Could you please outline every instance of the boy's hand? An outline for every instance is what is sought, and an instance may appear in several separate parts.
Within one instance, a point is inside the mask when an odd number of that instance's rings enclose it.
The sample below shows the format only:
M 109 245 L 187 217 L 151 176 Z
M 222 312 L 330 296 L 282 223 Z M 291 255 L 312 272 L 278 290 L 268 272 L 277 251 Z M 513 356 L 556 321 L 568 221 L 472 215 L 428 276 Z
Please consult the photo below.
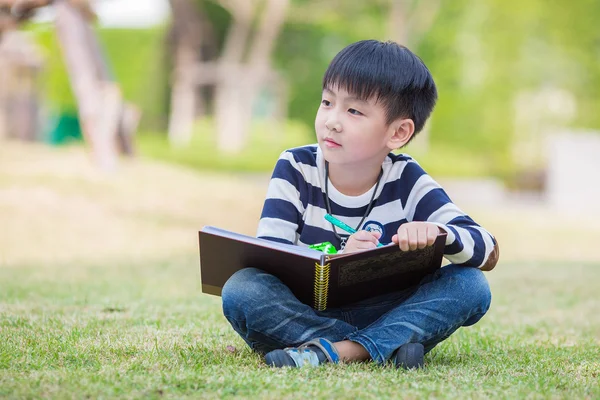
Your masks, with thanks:
M 422 249 L 427 246 L 431 246 L 435 241 L 437 236 L 440 232 L 440 228 L 434 224 L 426 222 L 409 222 L 400 226 L 396 234 L 392 238 L 392 242 L 399 244 L 400 249 L 404 251 L 410 251 L 418 249 Z
M 364 230 L 360 230 L 349 237 L 344 248 L 343 253 L 345 254 L 365 250 L 376 248 L 379 242 L 378 240 L 381 236 L 381 232 L 372 232 Z

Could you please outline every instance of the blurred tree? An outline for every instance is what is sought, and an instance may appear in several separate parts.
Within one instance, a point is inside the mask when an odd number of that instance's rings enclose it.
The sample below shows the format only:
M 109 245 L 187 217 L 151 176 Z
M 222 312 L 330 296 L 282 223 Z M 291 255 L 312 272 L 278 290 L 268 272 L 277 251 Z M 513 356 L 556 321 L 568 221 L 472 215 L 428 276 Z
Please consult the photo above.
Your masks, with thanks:
M 56 13 L 55 24 L 70 79 L 71 86 L 77 100 L 78 112 L 84 135 L 91 147 L 96 162 L 104 169 L 113 169 L 116 165 L 117 148 L 127 154 L 132 154 L 132 144 L 131 139 L 139 120 L 139 113 L 136 107 L 123 103 L 119 86 L 114 82 L 99 44 L 97 38 L 88 23 L 96 17 L 88 0 L 0 0 L 10 7 L 11 14 L 18 24 L 33 15 L 38 8 L 53 5 Z
M 34 140 L 38 138 L 40 131 L 40 110 L 39 75 L 43 65 L 40 49 L 28 36 L 17 30 L 20 26 L 31 18 L 39 8 L 50 5 L 53 0 L 0 0 L 0 136 L 16 137 L 28 140 Z M 88 3 L 80 0 L 71 0 L 81 13 L 91 18 L 95 18 Z
M 218 59 L 202 62 L 195 60 L 194 51 L 187 51 L 187 61 L 179 63 L 181 67 L 177 70 L 180 86 L 175 86 L 172 104 L 170 138 L 172 144 L 185 144 L 189 142 L 194 105 L 194 86 L 207 85 L 215 87 L 214 109 L 219 147 L 224 152 L 238 153 L 242 150 L 252 118 L 252 110 L 259 92 L 272 73 L 270 62 L 271 53 L 283 22 L 288 4 L 288 0 L 220 0 L 219 4 L 229 12 L 232 17 Z M 182 17 L 184 8 L 189 13 L 193 11 L 193 5 L 182 1 L 171 1 L 175 26 L 179 25 L 178 15 L 184 25 L 191 17 Z M 192 35 L 195 29 L 181 29 L 182 35 Z M 199 46 L 190 38 L 187 42 L 195 46 L 197 54 Z M 196 16 L 196 26 L 202 23 Z
M 309 126 L 313 126 L 315 113 L 321 99 L 321 82 L 324 72 L 332 58 L 345 46 L 356 41 L 370 38 L 385 39 L 388 29 L 387 23 L 390 7 L 390 0 L 374 0 L 367 2 L 351 2 L 340 0 L 317 1 L 311 0 L 292 0 L 288 15 L 274 54 L 274 63 L 284 77 L 288 95 L 287 113 L 290 118 L 302 121 Z
M 0 36 L 0 138 L 18 138 L 22 140 L 36 140 L 40 130 L 40 121 L 41 98 L 39 80 L 40 72 L 43 67 L 43 60 L 39 46 L 29 37 L 21 32 L 15 31 L 5 32 Z
M 185 144 L 189 143 L 193 122 L 197 108 L 202 108 L 201 96 L 197 96 L 197 86 L 195 80 L 195 70 L 198 63 L 205 59 L 202 55 L 202 50 L 205 43 L 210 43 L 209 37 L 211 32 L 208 28 L 208 21 L 204 18 L 201 9 L 189 0 L 170 0 L 173 18 L 169 34 L 170 54 L 173 60 L 173 69 L 170 112 L 168 134 L 172 144 Z M 195 103 L 200 99 L 200 107 Z
M 534 114 L 515 104 L 524 91 L 549 93 L 545 88 L 570 91 L 577 99 L 577 119 L 554 116 L 536 117 L 548 124 L 577 124 L 589 127 L 600 127 L 600 113 L 596 113 L 600 88 L 598 58 L 600 42 L 600 32 L 596 27 L 596 16 L 600 15 L 600 1 L 586 0 L 571 5 L 566 11 L 561 1 L 530 0 L 525 4 L 516 0 L 455 0 L 451 2 L 398 0 L 362 2 L 294 0 L 276 54 L 277 65 L 285 72 L 290 88 L 290 115 L 312 125 L 320 91 L 320 80 L 330 58 L 345 45 L 356 40 L 369 38 L 392 39 L 407 45 L 421 57 L 432 71 L 438 85 L 440 97 L 427 130 L 411 146 L 411 152 L 429 131 L 435 150 L 450 154 L 455 150 L 481 157 L 485 173 L 506 176 L 516 164 L 511 158 L 513 145 L 531 132 L 517 128 L 517 114 Z M 536 153 L 519 151 L 519 157 L 536 159 Z M 535 143 L 538 152 L 543 151 L 542 136 Z M 569 113 L 569 106 L 564 102 L 560 113 Z
M 114 79 L 108 67 L 108 63 L 100 46 L 98 39 L 87 20 L 90 16 L 80 10 L 84 0 L 76 0 L 73 4 L 64 0 L 54 0 L 55 18 L 55 25 L 73 91 L 77 102 L 79 118 L 83 134 L 90 145 L 96 160 L 102 169 L 111 170 L 116 167 L 118 150 L 130 155 L 133 153 L 132 138 L 139 121 L 139 112 L 138 108 L 123 101 L 121 89 Z
M 594 129 L 600 129 L 600 115 L 597 111 L 600 86 L 600 31 L 596 28 L 600 5 L 597 0 L 581 0 L 565 6 L 558 0 L 531 0 L 524 2 L 513 0 L 455 0 L 451 1 L 415 0 L 401 3 L 414 15 L 408 18 L 414 33 L 403 41 L 424 60 L 432 72 L 439 89 L 439 100 L 429 125 L 431 146 L 427 157 L 435 158 L 442 171 L 456 172 L 463 160 L 456 161 L 456 154 L 475 160 L 478 167 L 463 174 L 508 176 L 514 172 L 516 163 L 512 158 L 514 144 L 533 130 L 517 121 L 535 113 L 531 99 L 546 96 L 541 102 L 548 105 L 549 93 L 562 93 L 575 99 L 574 117 L 558 123 Z M 393 30 L 400 26 L 393 24 L 393 0 L 375 0 L 367 2 L 350 2 L 343 0 L 290 0 L 286 18 L 272 52 L 274 76 L 281 76 L 287 90 L 289 118 L 312 127 L 320 96 L 322 75 L 332 57 L 344 46 L 355 41 L 369 38 L 382 39 L 399 38 Z M 160 51 L 152 50 L 163 31 L 157 28 L 150 34 L 139 30 L 101 31 L 111 57 L 131 95 L 150 103 L 160 96 L 146 95 L 162 71 L 154 71 Z M 194 106 L 187 108 L 195 113 L 214 112 L 214 92 L 217 64 L 213 64 L 224 51 L 228 35 L 234 26 L 234 15 L 223 2 L 216 0 L 191 0 L 202 20 L 202 49 L 194 59 L 205 63 L 201 68 L 198 62 L 192 74 L 196 86 L 205 90 L 195 90 Z M 66 78 L 51 76 L 47 88 L 50 98 L 61 104 L 71 101 L 65 97 Z M 258 7 L 249 22 L 248 32 L 254 32 L 259 24 Z M 57 52 L 52 41 L 45 38 L 48 55 Z M 154 112 L 166 112 L 168 102 L 163 99 Z M 547 124 L 555 124 L 555 115 L 537 118 Z M 242 55 L 243 65 L 248 64 L 248 50 L 251 46 L 247 43 Z M 570 102 L 562 102 L 558 108 L 568 112 Z M 529 151 L 521 150 L 518 157 L 530 157 Z M 234 73 L 238 81 L 245 76 Z M 131 52 L 138 46 L 141 52 Z
M 390 0 L 391 4 L 391 8 L 389 14 L 388 27 L 389 31 L 388 38 L 411 49 L 417 48 L 420 42 L 432 26 L 438 16 L 441 0 Z
M 438 149 L 463 149 L 483 158 L 486 173 L 511 178 L 520 164 L 539 169 L 540 153 L 544 152 L 544 132 L 550 126 L 559 129 L 570 124 L 580 124 L 590 128 L 600 128 L 596 114 L 589 109 L 596 107 L 600 86 L 598 79 L 598 58 L 600 42 L 600 33 L 595 27 L 595 16 L 600 15 L 600 3 L 591 1 L 573 3 L 567 10 L 562 3 L 554 1 L 532 0 L 525 3 L 514 0 L 488 0 L 484 1 L 457 0 L 442 3 L 437 21 L 418 47 L 419 54 L 428 61 L 439 88 L 440 98 L 433 116 L 431 129 L 432 141 Z M 551 109 L 546 107 L 545 115 L 536 115 L 538 106 L 524 98 L 535 98 L 548 105 L 557 93 L 562 93 L 559 107 Z M 512 151 L 515 144 L 534 135 L 537 139 L 527 147 L 536 151 Z M 571 102 L 567 98 L 576 98 L 575 118 L 565 118 L 571 112 Z M 535 128 L 535 118 L 546 125 Z M 523 125 L 523 116 L 530 121 Z M 540 100 L 539 95 L 547 97 Z

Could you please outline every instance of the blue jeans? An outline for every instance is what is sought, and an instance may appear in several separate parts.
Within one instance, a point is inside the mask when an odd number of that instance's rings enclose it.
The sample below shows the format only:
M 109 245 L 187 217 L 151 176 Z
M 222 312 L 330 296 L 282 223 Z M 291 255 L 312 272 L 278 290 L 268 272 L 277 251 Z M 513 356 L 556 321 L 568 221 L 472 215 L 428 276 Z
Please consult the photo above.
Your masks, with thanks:
M 342 307 L 317 311 L 308 305 L 301 303 L 279 279 L 258 269 L 248 268 L 238 271 L 227 281 L 222 290 L 223 312 L 235 331 L 243 338 L 254 351 L 265 353 L 275 349 L 294 347 L 316 338 L 325 338 L 333 342 L 348 340 L 361 344 L 376 362 L 383 363 L 391 357 L 396 349 L 406 343 L 423 343 L 426 353 L 449 336 L 460 327 L 472 325 L 479 321 L 488 310 L 491 302 L 491 292 L 483 272 L 474 268 L 449 265 L 426 277 L 416 286 L 406 290 L 390 293 Z

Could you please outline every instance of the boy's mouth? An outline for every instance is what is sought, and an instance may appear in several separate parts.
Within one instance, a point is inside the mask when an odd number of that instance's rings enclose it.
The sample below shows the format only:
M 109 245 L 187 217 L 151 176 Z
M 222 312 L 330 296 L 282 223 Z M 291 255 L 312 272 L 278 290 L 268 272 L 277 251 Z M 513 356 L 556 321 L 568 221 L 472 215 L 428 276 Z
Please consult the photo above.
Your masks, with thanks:
M 324 138 L 323 143 L 329 148 L 334 148 L 341 147 L 341 144 L 340 144 L 329 138 Z

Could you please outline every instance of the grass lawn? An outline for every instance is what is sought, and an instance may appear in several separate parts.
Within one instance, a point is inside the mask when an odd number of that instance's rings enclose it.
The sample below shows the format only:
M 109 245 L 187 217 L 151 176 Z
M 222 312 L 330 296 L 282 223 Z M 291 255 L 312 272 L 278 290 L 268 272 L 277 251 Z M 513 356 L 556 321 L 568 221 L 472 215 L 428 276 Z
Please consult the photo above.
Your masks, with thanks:
M 487 274 L 493 290 L 493 303 L 489 314 L 476 326 L 462 329 L 427 355 L 425 368 L 418 371 L 400 371 L 371 364 L 331 365 L 316 369 L 276 370 L 265 367 L 260 358 L 249 351 L 221 315 L 219 298 L 201 294 L 196 237 L 196 229 L 207 223 L 251 234 L 259 213 L 266 182 L 263 178 L 203 175 L 143 161 L 122 165 L 119 174 L 108 178 L 89 167 L 86 156 L 79 149 L 56 151 L 34 146 L 2 146 L 0 150 L 0 353 L 0 397 L 19 398 L 228 398 L 512 398 L 600 398 L 600 262 L 593 246 L 600 236 L 599 224 L 590 220 L 587 225 L 551 218 L 529 209 L 512 214 L 478 211 L 475 217 L 499 237 L 503 255 L 497 269 Z M 230 192 L 244 194 L 243 203 Z M 586 233 L 572 238 L 564 232 Z M 529 229 L 514 229 L 517 223 Z
M 597 284 L 600 280 L 600 265 L 501 265 L 489 277 L 493 285 L 494 302 L 490 313 L 476 326 L 462 329 L 426 356 L 426 368 L 420 371 L 402 371 L 370 364 L 338 365 L 309 370 L 275 370 L 264 366 L 260 358 L 249 351 L 221 316 L 219 299 L 199 293 L 198 263 L 194 255 L 162 261 L 157 260 L 136 264 L 122 260 L 99 265 L 22 265 L 1 269 L 0 316 L 0 396 L 29 398 L 46 397 L 156 397 L 223 397 L 238 396 L 256 398 L 432 398 L 500 397 L 505 398 L 600 398 L 600 358 Z

